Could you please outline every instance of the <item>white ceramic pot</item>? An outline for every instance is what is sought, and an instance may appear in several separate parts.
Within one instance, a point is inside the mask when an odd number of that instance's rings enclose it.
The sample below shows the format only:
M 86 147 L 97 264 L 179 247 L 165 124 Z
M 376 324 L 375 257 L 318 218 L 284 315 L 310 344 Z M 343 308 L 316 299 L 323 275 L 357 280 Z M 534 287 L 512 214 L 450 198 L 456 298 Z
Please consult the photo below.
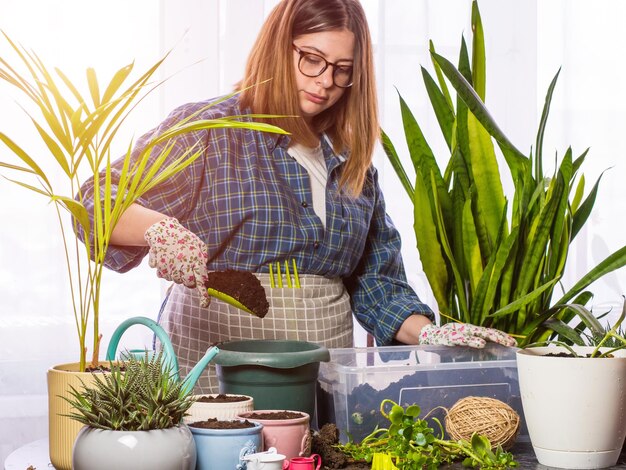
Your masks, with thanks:
M 626 436 L 626 350 L 616 351 L 613 358 L 599 358 L 545 357 L 546 352 L 562 351 L 567 352 L 565 348 L 551 346 L 525 349 L 517 351 L 517 362 L 520 391 L 525 419 L 532 445 L 539 463 L 546 466 L 573 469 L 605 468 L 616 464 Z M 582 354 L 592 351 L 592 347 L 575 347 Z
M 72 465 L 74 470 L 196 470 L 196 448 L 193 436 L 189 428 L 185 424 L 171 428 L 146 431 L 113 431 L 83 427 L 77 437 L 73 450 Z
M 204 421 L 211 418 L 215 418 L 219 420 L 229 420 L 236 419 L 239 413 L 254 410 L 254 401 L 252 397 L 244 395 L 232 394 L 227 394 L 230 395 L 244 396 L 246 400 L 235 402 L 201 402 L 195 401 L 188 411 L 188 415 L 184 417 L 184 424 L 190 424 L 199 421 Z M 219 394 L 212 394 L 203 396 L 210 396 L 214 397 Z M 194 397 L 199 398 L 203 395 Z

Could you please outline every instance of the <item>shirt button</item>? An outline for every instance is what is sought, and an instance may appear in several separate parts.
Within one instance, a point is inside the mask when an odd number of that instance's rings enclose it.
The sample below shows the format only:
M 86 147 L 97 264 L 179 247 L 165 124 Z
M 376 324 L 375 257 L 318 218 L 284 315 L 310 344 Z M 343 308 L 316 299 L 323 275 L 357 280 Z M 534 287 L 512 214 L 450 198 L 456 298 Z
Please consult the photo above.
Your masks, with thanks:
M 314 249 L 315 249 L 319 248 L 320 244 L 319 241 L 315 241 L 313 244 Z
M 308 203 L 305 201 L 304 201 L 301 203 L 302 207 L 306 208 L 308 207 Z

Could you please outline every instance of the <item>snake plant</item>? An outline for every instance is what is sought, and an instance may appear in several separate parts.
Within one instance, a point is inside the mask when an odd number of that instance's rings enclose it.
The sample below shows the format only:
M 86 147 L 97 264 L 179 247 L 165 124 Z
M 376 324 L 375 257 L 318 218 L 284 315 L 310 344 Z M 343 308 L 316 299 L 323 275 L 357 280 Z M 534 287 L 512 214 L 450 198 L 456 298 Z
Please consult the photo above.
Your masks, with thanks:
M 168 158 L 176 137 L 184 133 L 215 128 L 241 128 L 284 134 L 282 130 L 270 124 L 251 122 L 255 115 L 207 120 L 197 119 L 196 115 L 174 124 L 131 159 L 132 141 L 123 146 L 127 150 L 117 186 L 111 180 L 111 149 L 121 126 L 140 100 L 162 83 L 150 82 L 167 55 L 162 58 L 128 84 L 134 65 L 130 64 L 120 68 L 104 86 L 99 81 L 93 68 L 86 69 L 86 89 L 90 95 L 83 96 L 76 85 L 59 69 L 51 69 L 33 52 L 17 44 L 3 33 L 16 57 L 15 64 L 0 56 L 0 80 L 16 88 L 26 103 L 18 103 L 26 110 L 28 101 L 40 117 L 28 113 L 34 129 L 33 138 L 43 142 L 48 152 L 36 154 L 17 144 L 4 130 L 0 130 L 0 140 L 13 156 L 13 162 L 0 155 L 0 168 L 16 176 L 7 179 L 46 198 L 56 212 L 65 252 L 70 292 L 78 337 L 80 369 L 85 371 L 87 350 L 86 343 L 90 324 L 93 332 L 92 365 L 97 364 L 101 337 L 99 326 L 100 289 L 105 257 L 113 231 L 123 212 L 145 193 L 185 168 L 201 155 L 200 149 L 192 148 L 176 159 Z M 94 177 L 94 206 L 91 222 L 80 187 L 82 179 Z M 83 245 L 70 231 L 91 233 L 93 237 L 86 237 Z M 52 167 L 50 173 L 43 170 Z
M 486 68 L 484 34 L 478 3 L 472 2 L 472 42 L 471 61 L 466 42 L 462 39 L 457 66 L 437 53 L 431 41 L 430 51 L 436 79 L 423 66 L 421 71 L 428 96 L 450 153 L 445 168 L 441 169 L 417 121 L 401 95 L 399 99 L 406 141 L 416 176 L 413 185 L 389 137 L 382 132 L 383 147 L 406 192 L 413 202 L 415 235 L 422 265 L 438 305 L 443 322 L 458 321 L 497 328 L 519 337 L 521 345 L 548 339 L 557 333 L 563 339 L 580 343 L 580 333 L 568 325 L 594 296 L 587 288 L 592 282 L 626 264 L 626 245 L 620 248 L 594 267 L 568 290 L 559 294 L 555 291 L 563 275 L 571 243 L 587 221 L 594 205 L 600 182 L 599 177 L 585 197 L 585 179 L 580 170 L 587 156 L 587 150 L 576 156 L 570 147 L 563 154 L 553 175 L 545 175 L 543 169 L 543 139 L 553 94 L 560 70 L 554 77 L 548 88 L 533 150 L 528 156 L 518 150 L 498 126 L 484 104 Z M 501 150 L 514 188 L 512 199 L 505 195 L 495 145 Z M 448 82 L 457 93 L 454 100 L 448 87 Z

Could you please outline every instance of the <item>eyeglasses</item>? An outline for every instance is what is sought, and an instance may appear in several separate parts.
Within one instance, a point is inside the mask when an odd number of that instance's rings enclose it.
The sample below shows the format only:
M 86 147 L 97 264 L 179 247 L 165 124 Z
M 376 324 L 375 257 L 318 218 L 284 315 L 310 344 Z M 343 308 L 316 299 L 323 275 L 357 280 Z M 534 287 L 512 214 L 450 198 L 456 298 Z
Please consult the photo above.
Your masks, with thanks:
M 304 51 L 299 48 L 294 44 L 292 44 L 295 51 L 299 54 L 298 69 L 304 75 L 310 77 L 317 77 L 324 73 L 329 66 L 333 66 L 333 84 L 341 88 L 346 88 L 351 87 L 353 83 L 352 78 L 353 67 L 348 65 L 340 65 L 329 62 L 321 56 L 316 54 Z

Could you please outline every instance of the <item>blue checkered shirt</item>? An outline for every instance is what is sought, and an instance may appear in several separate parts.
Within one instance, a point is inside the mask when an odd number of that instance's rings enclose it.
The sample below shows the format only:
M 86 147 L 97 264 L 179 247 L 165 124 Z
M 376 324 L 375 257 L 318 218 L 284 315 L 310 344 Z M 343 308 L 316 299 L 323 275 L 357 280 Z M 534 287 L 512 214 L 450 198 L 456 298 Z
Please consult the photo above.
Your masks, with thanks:
M 407 282 L 401 255 L 399 234 L 386 213 L 384 200 L 378 183 L 376 170 L 372 167 L 368 172 L 362 195 L 354 200 L 342 194 L 337 184 L 345 156 L 335 154 L 326 140 L 321 140 L 328 173 L 326 196 L 326 229 L 314 211 L 308 172 L 287 153 L 290 137 L 239 129 L 213 129 L 186 134 L 178 138 L 174 149 L 168 158 L 175 158 L 191 146 L 200 143 L 205 152 L 192 165 L 140 199 L 139 204 L 177 219 L 207 244 L 210 270 L 234 269 L 256 272 L 268 272 L 268 263 L 295 258 L 299 273 L 342 278 L 351 298 L 352 308 L 356 318 L 380 345 L 390 344 L 403 321 L 414 312 L 433 317 L 431 310 L 421 302 Z M 124 272 L 138 265 L 148 252 L 146 247 L 110 246 L 105 264 L 113 270 Z M 135 150 L 145 145 L 152 137 L 181 119 L 207 106 L 210 101 L 183 105 L 175 110 L 161 125 L 138 139 Z M 205 119 L 242 114 L 235 96 L 206 109 L 197 118 Z M 91 183 L 87 182 L 82 189 L 89 199 Z M 119 161 L 114 164 L 115 171 L 122 165 Z

